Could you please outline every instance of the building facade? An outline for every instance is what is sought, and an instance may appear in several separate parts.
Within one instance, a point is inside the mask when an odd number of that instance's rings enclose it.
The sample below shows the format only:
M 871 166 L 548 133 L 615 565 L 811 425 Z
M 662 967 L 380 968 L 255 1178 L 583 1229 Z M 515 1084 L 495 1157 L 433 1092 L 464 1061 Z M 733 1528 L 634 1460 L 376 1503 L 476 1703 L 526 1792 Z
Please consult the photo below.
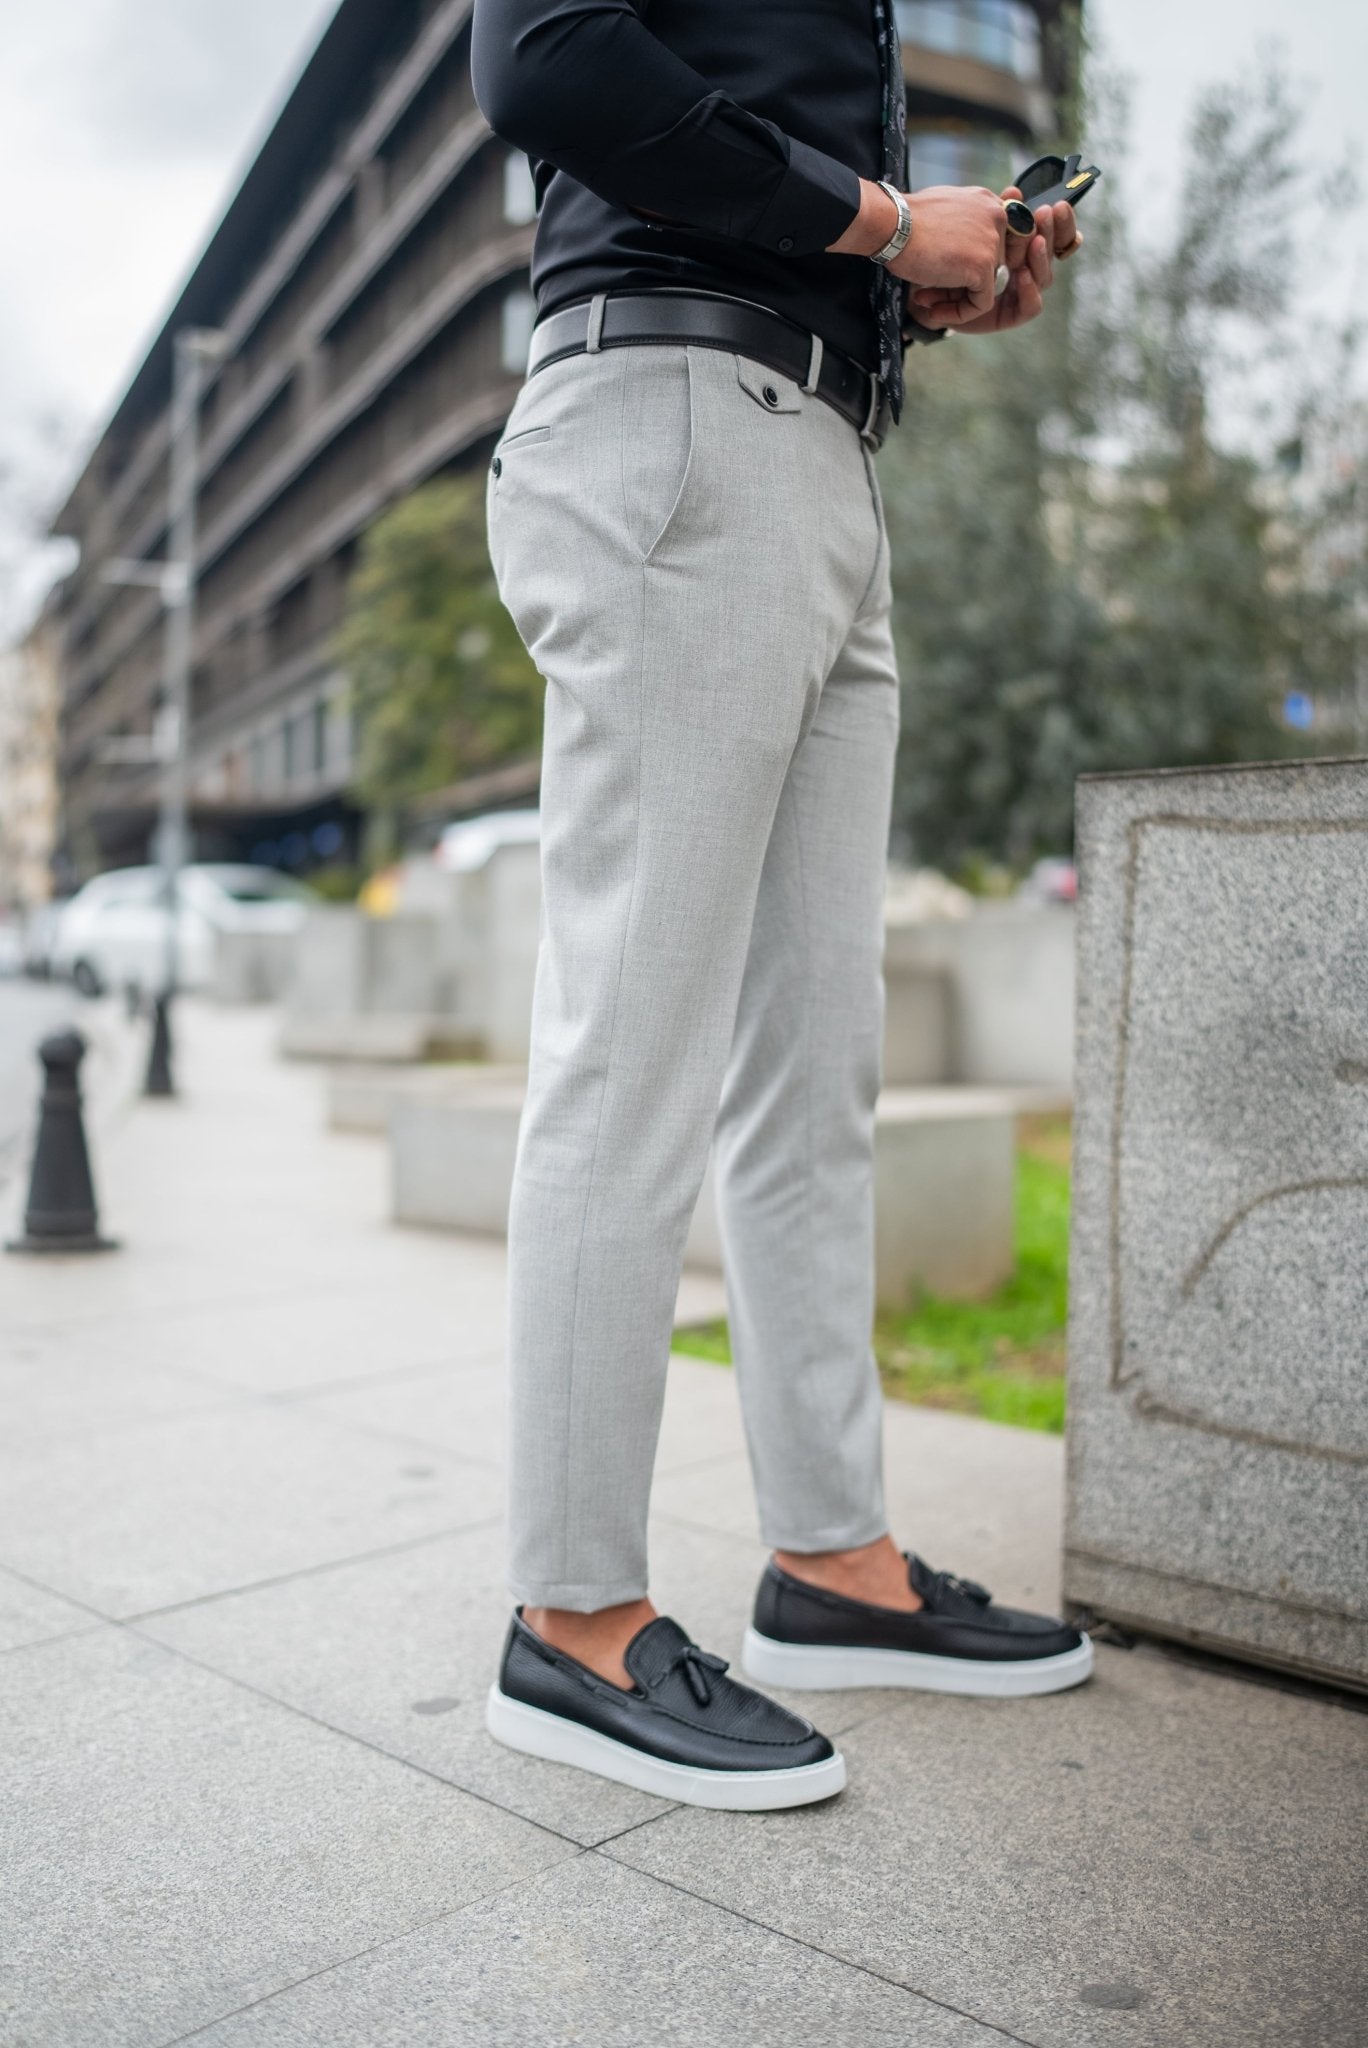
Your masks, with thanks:
M 380 511 L 434 475 L 484 463 L 519 386 L 533 312 L 527 277 L 535 210 L 527 163 L 493 138 L 474 101 L 469 66 L 470 0 L 343 0 L 54 525 L 81 550 L 53 605 L 60 678 L 60 857 L 75 877 L 146 856 L 155 822 L 158 769 L 137 756 L 163 702 L 163 608 L 157 591 L 110 581 L 112 561 L 156 562 L 166 553 L 172 339 L 187 326 L 219 330 L 225 351 L 207 378 L 200 419 L 196 629 L 191 728 L 192 828 L 202 855 L 253 857 L 304 868 L 338 851 L 358 824 L 347 793 L 353 748 L 344 684 L 329 653 L 359 542 Z M 906 57 L 913 184 L 973 180 L 1002 173 L 1046 122 L 1052 84 L 1048 32 L 1066 0 L 910 0 L 897 8 Z
M 56 843 L 58 815 L 57 775 L 58 701 L 57 637 L 46 609 L 20 643 L 0 653 L 0 916 L 9 911 L 29 912 L 47 902 L 52 890 L 52 861 Z

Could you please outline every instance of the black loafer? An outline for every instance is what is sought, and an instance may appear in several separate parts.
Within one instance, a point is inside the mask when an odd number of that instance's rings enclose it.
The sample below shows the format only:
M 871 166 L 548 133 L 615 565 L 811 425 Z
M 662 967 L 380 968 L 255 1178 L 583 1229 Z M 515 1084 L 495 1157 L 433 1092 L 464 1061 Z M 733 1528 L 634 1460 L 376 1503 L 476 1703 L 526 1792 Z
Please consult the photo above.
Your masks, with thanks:
M 987 1697 L 1022 1697 L 1063 1690 L 1085 1681 L 1093 1669 L 1090 1638 L 1058 1620 L 995 1605 L 984 1587 L 932 1569 L 908 1553 L 909 1581 L 924 1603 L 918 1612 L 904 1612 L 855 1601 L 799 1580 L 770 1563 L 761 1580 L 742 1658 L 746 1673 L 766 1685 L 808 1690 L 890 1686 Z
M 727 1676 L 727 1662 L 698 1649 L 674 1620 L 659 1616 L 635 1634 L 623 1657 L 634 1687 L 627 1692 L 548 1644 L 523 1622 L 519 1611 L 511 1623 L 498 1680 L 488 1695 L 488 1733 L 508 1747 L 556 1762 L 567 1763 L 674 1801 L 733 1810 L 771 1810 L 823 1800 L 844 1789 L 845 1760 L 810 1723 Z

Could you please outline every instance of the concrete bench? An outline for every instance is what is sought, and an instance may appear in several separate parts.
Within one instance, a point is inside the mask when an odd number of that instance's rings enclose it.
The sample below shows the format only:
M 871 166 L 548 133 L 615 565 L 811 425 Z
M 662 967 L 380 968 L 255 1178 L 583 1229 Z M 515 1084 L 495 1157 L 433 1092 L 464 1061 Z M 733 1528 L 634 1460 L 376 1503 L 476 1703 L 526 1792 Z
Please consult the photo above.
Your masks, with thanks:
M 965 1088 L 890 1088 L 881 1096 L 876 1127 L 876 1280 L 880 1302 L 900 1305 L 917 1285 L 956 1298 L 975 1298 L 991 1291 L 1013 1271 L 1014 1100 L 1003 1091 Z M 454 1069 L 443 1084 L 390 1090 L 387 1100 L 394 1217 L 400 1223 L 504 1234 L 524 1088 L 521 1079 L 467 1068 L 463 1077 Z M 690 1228 L 685 1263 L 713 1271 L 721 1268 L 721 1244 L 710 1164 Z

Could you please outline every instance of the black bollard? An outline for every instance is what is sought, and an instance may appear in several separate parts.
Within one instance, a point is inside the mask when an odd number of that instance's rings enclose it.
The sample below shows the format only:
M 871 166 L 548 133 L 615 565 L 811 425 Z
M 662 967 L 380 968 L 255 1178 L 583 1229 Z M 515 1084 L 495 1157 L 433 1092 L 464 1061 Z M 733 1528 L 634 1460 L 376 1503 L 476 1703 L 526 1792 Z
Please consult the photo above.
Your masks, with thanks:
M 170 1027 L 170 998 L 164 991 L 153 1000 L 153 1026 L 149 1061 L 144 1086 L 144 1095 L 150 1097 L 168 1098 L 176 1095 L 172 1067 L 172 1047 Z
M 70 1029 L 45 1038 L 38 1050 L 46 1074 L 24 1224 L 26 1234 L 6 1245 L 10 1252 L 89 1252 L 115 1249 L 116 1242 L 101 1235 L 82 1117 L 78 1072 L 87 1048 L 82 1034 Z

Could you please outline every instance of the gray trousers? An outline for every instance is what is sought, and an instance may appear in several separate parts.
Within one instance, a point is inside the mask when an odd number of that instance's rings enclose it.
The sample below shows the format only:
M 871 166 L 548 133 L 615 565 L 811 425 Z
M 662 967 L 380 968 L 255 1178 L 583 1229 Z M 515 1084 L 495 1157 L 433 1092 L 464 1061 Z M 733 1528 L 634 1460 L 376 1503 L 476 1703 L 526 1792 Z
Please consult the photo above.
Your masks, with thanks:
M 884 523 L 872 462 L 856 431 L 822 401 L 758 364 L 715 350 L 648 346 L 577 356 L 536 374 L 518 397 L 488 483 L 491 550 L 502 596 L 548 687 L 542 789 L 543 922 L 534 996 L 531 1060 L 510 1215 L 511 1581 L 517 1599 L 585 1611 L 643 1596 L 647 1585 L 646 1516 L 686 1230 L 714 1137 L 730 1326 L 763 1533 L 769 1545 L 802 1551 L 857 1546 L 883 1534 L 880 1392 L 871 1350 L 873 1271 L 872 1143 L 882 1035 L 882 900 L 898 708 Z

